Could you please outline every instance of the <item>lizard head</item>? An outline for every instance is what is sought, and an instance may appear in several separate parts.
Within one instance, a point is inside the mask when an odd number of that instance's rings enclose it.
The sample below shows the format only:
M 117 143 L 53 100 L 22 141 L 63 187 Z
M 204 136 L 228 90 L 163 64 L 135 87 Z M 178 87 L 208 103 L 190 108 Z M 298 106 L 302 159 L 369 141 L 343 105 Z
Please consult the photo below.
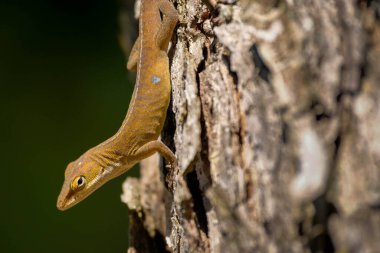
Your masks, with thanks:
M 91 155 L 91 152 L 87 152 L 68 165 L 65 171 L 65 177 L 63 185 L 57 201 L 57 208 L 60 210 L 66 210 L 80 202 L 105 183 L 113 178 L 112 173 L 115 167 L 104 161 L 106 159 L 94 159 L 94 155 Z

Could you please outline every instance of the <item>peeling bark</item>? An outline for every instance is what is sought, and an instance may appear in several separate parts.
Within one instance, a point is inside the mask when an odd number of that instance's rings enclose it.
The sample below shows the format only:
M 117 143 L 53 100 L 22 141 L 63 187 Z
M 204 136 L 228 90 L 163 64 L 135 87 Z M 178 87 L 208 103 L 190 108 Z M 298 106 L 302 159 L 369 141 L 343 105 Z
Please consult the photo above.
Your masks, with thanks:
M 380 88 L 380 2 L 375 0 L 240 0 L 178 1 L 174 2 L 181 18 L 170 49 L 172 84 L 172 103 L 162 138 L 176 153 L 179 167 L 167 172 L 164 162 L 154 157 L 141 162 L 141 179 L 127 179 L 123 187 L 123 200 L 130 208 L 130 252 L 379 252 L 380 246 Z

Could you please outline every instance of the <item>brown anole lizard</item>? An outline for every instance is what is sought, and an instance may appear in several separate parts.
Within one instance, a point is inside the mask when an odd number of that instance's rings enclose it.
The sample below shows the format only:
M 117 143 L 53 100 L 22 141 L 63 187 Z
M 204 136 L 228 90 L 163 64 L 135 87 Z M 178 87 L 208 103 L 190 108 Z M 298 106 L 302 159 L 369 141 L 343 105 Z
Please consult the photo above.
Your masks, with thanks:
M 89 150 L 67 166 L 63 186 L 57 201 L 57 209 L 65 210 L 80 202 L 105 183 L 114 178 L 124 173 L 141 160 L 158 152 L 174 167 L 176 159 L 172 151 L 158 139 L 163 127 L 170 99 L 171 89 L 170 81 L 169 64 L 167 53 L 169 43 L 178 20 L 178 14 L 171 2 L 167 0 L 141 0 L 139 24 L 139 36 L 132 49 L 127 65 L 128 70 L 137 70 L 135 87 L 126 117 L 117 133 L 107 140 Z

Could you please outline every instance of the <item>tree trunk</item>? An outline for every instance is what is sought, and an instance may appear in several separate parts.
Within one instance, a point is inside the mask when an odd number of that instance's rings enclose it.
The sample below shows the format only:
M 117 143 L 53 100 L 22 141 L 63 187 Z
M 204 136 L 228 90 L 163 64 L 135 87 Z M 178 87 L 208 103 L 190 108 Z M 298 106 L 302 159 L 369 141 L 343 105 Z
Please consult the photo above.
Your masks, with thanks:
M 172 101 L 162 139 L 175 152 L 178 159 L 178 167 L 169 172 L 157 155 L 141 162 L 141 179 L 128 178 L 123 185 L 124 192 L 122 198 L 130 210 L 130 252 L 232 252 L 380 252 L 380 0 L 213 0 L 178 0 L 174 2 L 180 17 L 170 51 L 172 83 Z

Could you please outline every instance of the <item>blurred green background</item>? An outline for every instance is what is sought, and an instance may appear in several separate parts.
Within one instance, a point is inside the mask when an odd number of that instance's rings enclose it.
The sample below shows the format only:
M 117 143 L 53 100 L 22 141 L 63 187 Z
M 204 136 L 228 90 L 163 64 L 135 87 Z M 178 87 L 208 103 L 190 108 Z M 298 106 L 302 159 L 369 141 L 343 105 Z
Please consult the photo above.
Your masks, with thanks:
M 121 185 L 126 176 L 111 181 L 82 203 L 67 211 L 61 212 L 56 209 L 56 200 L 62 184 L 64 171 L 68 163 L 76 158 L 89 148 L 108 138 L 116 132 L 126 113 L 134 82 L 134 76 L 129 77 L 125 68 L 125 59 L 118 43 L 118 1 L 96 0 L 0 0 L 0 118 L 1 122 L 0 145 L 1 152 L 0 175 L 0 252 L 126 252 L 128 243 L 127 227 L 128 223 L 128 215 L 126 206 L 120 202 Z M 137 174 L 138 170 L 134 168 L 128 175 Z

